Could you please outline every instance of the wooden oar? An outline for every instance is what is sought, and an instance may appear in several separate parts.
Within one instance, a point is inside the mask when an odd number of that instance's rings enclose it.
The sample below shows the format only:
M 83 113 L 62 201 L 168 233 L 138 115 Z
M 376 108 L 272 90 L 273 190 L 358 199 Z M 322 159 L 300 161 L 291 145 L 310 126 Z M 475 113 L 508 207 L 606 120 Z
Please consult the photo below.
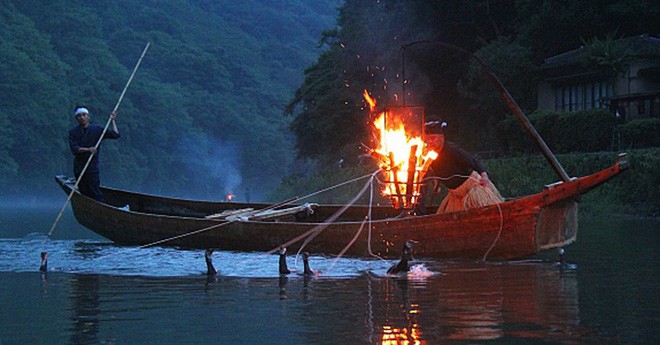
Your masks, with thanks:
M 150 45 L 149 41 L 145 47 L 127 82 L 107 122 L 101 135 L 89 157 L 76 182 L 58 215 L 48 234 L 49 238 L 54 231 L 63 213 L 76 190 L 94 155 L 97 151 L 100 144 L 104 137 L 113 118 L 112 114 L 115 114 L 133 78 L 136 73 L 138 68 Z
M 441 45 L 463 52 L 473 57 L 482 67 L 488 78 L 495 86 L 498 90 L 502 99 L 523 126 L 527 132 L 538 144 L 544 156 L 558 176 L 565 182 L 570 181 L 570 178 L 563 168 L 561 164 L 527 118 L 522 110 L 487 63 L 474 54 L 458 46 L 448 43 L 440 41 L 436 41 Z
M 474 57 L 482 66 L 486 72 L 487 76 L 499 91 L 501 97 L 528 133 L 538 144 L 545 158 L 550 164 L 557 175 L 565 182 L 570 181 L 570 178 L 563 168 L 561 164 L 542 138 L 527 118 L 522 110 L 492 70 L 485 62 L 475 55 Z

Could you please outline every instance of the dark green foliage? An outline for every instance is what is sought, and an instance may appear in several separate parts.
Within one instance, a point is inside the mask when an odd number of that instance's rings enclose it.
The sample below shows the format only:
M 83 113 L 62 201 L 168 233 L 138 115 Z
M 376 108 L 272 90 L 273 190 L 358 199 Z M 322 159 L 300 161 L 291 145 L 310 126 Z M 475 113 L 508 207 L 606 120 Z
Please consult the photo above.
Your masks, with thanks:
M 122 137 L 119 141 L 103 143 L 102 181 L 109 185 L 174 195 L 199 196 L 217 199 L 229 192 L 242 196 L 244 188 L 250 188 L 253 201 L 267 194 L 289 170 L 295 154 L 291 135 L 288 129 L 291 119 L 282 116 L 283 108 L 303 76 L 303 70 L 318 55 L 317 38 L 322 31 L 334 25 L 338 2 L 307 3 L 302 1 L 277 2 L 258 0 L 231 2 L 176 0 L 171 1 L 3 1 L 0 6 L 0 179 L 6 191 L 20 193 L 37 189 L 57 191 L 52 181 L 54 174 L 71 174 L 71 156 L 67 142 L 67 130 L 76 125 L 72 113 L 74 104 L 84 103 L 90 108 L 93 122 L 104 126 L 146 42 L 152 44 L 119 109 L 118 124 Z
M 486 79 L 483 69 L 484 67 L 473 59 L 464 78 L 457 83 L 457 87 L 462 96 L 466 98 L 468 109 L 474 116 L 465 116 L 460 120 L 464 125 L 463 131 L 457 135 L 467 138 L 475 137 L 479 139 L 475 144 L 475 140 L 466 141 L 466 147 L 475 150 L 493 150 L 492 143 L 497 142 L 498 133 L 492 129 L 497 127 L 499 123 L 508 117 L 508 110 L 500 94 L 493 84 Z M 531 109 L 535 103 L 536 78 L 534 76 L 534 66 L 531 59 L 531 52 L 526 48 L 509 38 L 501 38 L 487 44 L 478 50 L 475 55 L 487 62 L 499 79 L 505 86 L 522 109 Z
M 624 124 L 619 127 L 619 132 L 621 136 L 621 144 L 623 148 L 637 148 L 660 147 L 660 118 L 651 118 L 647 119 L 642 119 L 630 121 Z
M 405 66 L 407 104 L 425 105 L 427 115 L 441 117 L 449 123 L 450 139 L 471 150 L 484 151 L 505 151 L 515 149 L 509 139 L 500 140 L 500 123 L 508 121 L 510 111 L 485 75 L 481 66 L 474 62 L 469 54 L 455 50 L 441 43 L 454 44 L 482 58 L 493 70 L 526 114 L 536 109 L 536 90 L 535 69 L 546 58 L 590 43 L 592 63 L 616 72 L 626 63 L 626 51 L 612 42 L 611 37 L 622 37 L 644 33 L 655 34 L 660 7 L 647 0 L 632 1 L 616 0 L 594 1 L 461 1 L 409 1 L 401 0 L 365 1 L 349 0 L 340 8 L 339 28 L 325 34 L 323 41 L 329 48 L 306 73 L 306 78 L 287 107 L 287 112 L 294 116 L 293 128 L 300 156 L 306 158 L 338 159 L 369 138 L 368 118 L 361 97 L 362 90 L 368 89 L 381 105 L 403 103 L 402 74 Z M 577 117 L 569 119 L 557 118 L 545 123 L 550 140 L 562 152 L 600 150 L 612 146 L 612 129 L 609 118 L 602 124 L 590 124 L 590 118 Z M 563 138 L 573 139 L 582 136 L 584 132 L 590 132 L 588 140 L 572 143 L 563 142 Z M 581 122 L 577 124 L 565 122 L 573 120 Z
M 610 150 L 613 146 L 615 119 L 611 113 L 603 110 L 592 110 L 569 113 L 541 111 L 533 113 L 529 117 L 531 123 L 554 153 L 587 152 Z M 512 115 L 498 125 L 500 142 L 506 153 L 518 153 L 525 152 L 530 153 L 539 152 L 538 146 L 523 129 L 522 125 Z
M 583 65 L 587 68 L 591 69 L 611 80 L 617 78 L 627 70 L 632 60 L 633 55 L 633 51 L 625 42 L 621 40 L 624 37 L 615 37 L 613 32 L 603 39 L 596 37 L 584 42 L 588 52 L 583 57 Z
M 498 1 L 415 1 L 397 0 L 369 1 L 347 0 L 341 8 L 337 29 L 326 32 L 321 41 L 329 47 L 305 73 L 305 80 L 289 103 L 286 112 L 294 117 L 292 125 L 300 157 L 320 160 L 317 175 L 290 179 L 284 189 L 295 189 L 306 182 L 310 187 L 324 185 L 328 163 L 343 157 L 352 164 L 358 164 L 356 148 L 362 143 L 369 144 L 369 118 L 360 94 L 366 88 L 381 105 L 403 105 L 402 88 L 403 56 L 405 51 L 406 102 L 425 106 L 427 116 L 440 117 L 449 123 L 448 138 L 471 150 L 502 153 L 506 155 L 535 154 L 540 151 L 507 108 L 479 65 L 468 54 L 451 49 L 441 43 L 455 44 L 482 58 L 492 69 L 525 113 L 531 113 L 537 106 L 535 70 L 546 58 L 574 49 L 586 43 L 590 44 L 592 63 L 615 72 L 625 65 L 626 50 L 610 43 L 609 37 L 623 37 L 645 33 L 656 34 L 660 7 L 649 0 L 559 1 L 546 0 Z M 528 117 L 554 152 L 563 153 L 611 150 L 620 147 L 613 114 L 605 111 L 588 111 L 570 114 L 534 113 Z M 543 158 L 516 158 L 524 161 L 514 175 L 495 176 L 512 195 L 521 195 L 540 185 L 537 177 L 550 182 L 558 180 Z M 584 164 L 590 174 L 594 159 L 576 159 L 576 166 Z M 644 138 L 659 132 L 651 127 Z M 621 137 L 626 137 L 622 126 Z
M 275 191 L 271 197 L 272 201 L 280 201 L 295 197 L 306 198 L 300 202 L 312 202 L 341 205 L 347 203 L 357 196 L 370 180 L 370 175 L 376 171 L 377 167 L 369 165 L 363 165 L 355 167 L 341 168 L 335 165 L 325 167 L 320 173 L 312 175 L 294 174 L 286 177 Z M 382 196 L 381 191 L 382 186 L 375 180 L 372 191 L 371 186 L 366 187 L 364 194 L 356 201 L 357 204 L 368 205 L 371 199 L 373 204 L 390 205 L 389 199 Z M 355 180 L 349 184 L 345 182 Z
M 581 206 L 585 211 L 604 212 L 614 214 L 631 214 L 647 216 L 660 216 L 660 176 L 657 172 L 660 168 L 660 149 L 654 149 L 629 151 L 630 167 L 627 171 L 584 195 Z M 522 157 L 490 160 L 488 164 L 491 178 L 504 197 L 512 197 L 541 192 L 539 187 L 561 180 L 550 167 L 545 158 L 539 155 Z M 617 154 L 609 153 L 588 153 L 586 154 L 576 154 L 558 155 L 558 159 L 570 176 L 583 176 L 593 173 L 614 163 Z
M 517 37 L 524 46 L 530 47 L 536 63 L 540 63 L 543 59 L 578 47 L 583 44 L 583 40 L 598 37 L 604 38 L 614 33 L 623 36 L 627 36 L 644 33 L 657 34 L 657 19 L 660 14 L 660 8 L 655 0 L 638 0 L 632 1 L 618 0 L 585 1 L 551 0 L 517 0 L 515 4 Z

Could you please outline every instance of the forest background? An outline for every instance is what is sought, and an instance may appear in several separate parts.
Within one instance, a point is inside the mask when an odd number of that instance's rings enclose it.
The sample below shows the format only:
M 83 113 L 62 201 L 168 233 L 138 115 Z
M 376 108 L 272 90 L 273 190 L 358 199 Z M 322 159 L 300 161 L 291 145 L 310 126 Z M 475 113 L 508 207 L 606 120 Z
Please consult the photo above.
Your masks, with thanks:
M 427 115 L 450 122 L 450 139 L 473 151 L 518 156 L 501 137 L 511 116 L 473 60 L 436 42 L 452 43 L 476 54 L 488 62 L 524 110 L 531 114 L 536 108 L 536 71 L 545 58 L 588 44 L 641 34 L 658 35 L 659 6 L 653 1 L 474 0 L 460 1 L 349 0 L 343 1 L 167 1 L 3 1 L 0 5 L 0 180 L 6 193 L 37 196 L 56 190 L 52 178 L 55 174 L 70 174 L 72 158 L 66 142 L 67 130 L 75 125 L 72 113 L 74 104 L 87 104 L 97 124 L 104 124 L 146 42 L 153 43 L 120 108 L 119 123 L 122 139 L 102 145 L 102 177 L 104 185 L 172 196 L 219 199 L 232 192 L 241 200 L 280 199 L 287 195 L 300 195 L 372 169 L 359 158 L 364 151 L 361 143 L 369 141 L 369 114 L 361 94 L 366 89 L 382 104 L 401 104 L 403 56 L 404 52 L 407 104 L 424 104 Z M 647 166 L 639 174 L 650 184 L 628 204 L 658 201 L 658 184 L 652 185 L 659 159 L 654 147 L 635 153 Z M 529 156 L 517 161 L 496 160 L 489 163 L 503 179 L 520 180 L 520 172 L 531 172 Z M 527 178 L 518 185 L 504 186 L 504 193 L 534 192 L 540 184 L 553 182 L 551 174 L 541 171 L 542 179 Z M 600 153 L 586 164 L 582 157 L 562 156 L 571 175 L 594 171 L 593 160 L 606 162 Z M 633 183 L 631 178 L 614 193 L 620 199 Z
M 41 199 L 43 192 L 61 193 L 52 179 L 57 174 L 72 175 L 72 155 L 68 147 L 68 130 L 77 124 L 73 116 L 74 105 L 85 104 L 90 110 L 93 123 L 104 126 L 146 43 L 152 43 L 120 107 L 117 122 L 122 136 L 119 140 L 103 142 L 101 155 L 101 183 L 115 187 L 167 195 L 219 199 L 231 192 L 245 198 L 249 188 L 253 200 L 261 198 L 289 173 L 295 156 L 289 118 L 282 116 L 282 110 L 303 78 L 303 72 L 321 52 L 318 42 L 321 32 L 335 25 L 339 1 L 274 1 L 268 0 L 222 1 L 177 0 L 167 1 L 92 0 L 88 1 L 11 0 L 0 2 L 0 180 L 4 193 Z

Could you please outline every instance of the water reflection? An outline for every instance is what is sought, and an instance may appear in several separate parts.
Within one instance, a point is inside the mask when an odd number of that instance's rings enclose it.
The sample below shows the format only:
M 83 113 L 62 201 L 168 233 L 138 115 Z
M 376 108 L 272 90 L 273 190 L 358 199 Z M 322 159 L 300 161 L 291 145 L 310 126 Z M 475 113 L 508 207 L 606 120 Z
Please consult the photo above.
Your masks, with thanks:
M 594 332 L 582 326 L 579 318 L 577 271 L 560 271 L 548 263 L 518 265 L 500 264 L 435 263 L 428 269 L 440 273 L 421 279 L 391 278 L 366 274 L 348 278 L 318 277 L 308 278 L 294 274 L 275 278 L 238 278 L 219 276 L 210 281 L 202 274 L 185 277 L 144 277 L 50 272 L 46 284 L 49 290 L 33 312 L 48 315 L 63 322 L 60 326 L 71 343 L 98 343 L 114 339 L 137 343 L 141 341 L 153 343 L 166 342 L 171 337 L 180 337 L 180 328 L 201 337 L 196 342 L 235 343 L 268 343 L 279 337 L 289 339 L 291 343 L 310 344 L 327 342 L 329 334 L 340 343 L 401 344 L 431 344 L 451 342 L 510 342 L 529 341 L 570 342 L 585 334 L 592 340 Z M 4 320 L 12 328 L 21 326 L 20 320 Z M 224 330 L 239 329 L 238 333 L 227 333 L 217 328 L 220 324 Z M 16 337 L 16 344 L 27 338 Z M 139 330 L 150 330 L 149 335 L 143 334 Z M 163 327 L 164 322 L 173 326 Z
M 400 278 L 385 282 L 385 288 L 392 293 L 387 294 L 388 298 L 393 310 L 392 314 L 387 314 L 381 332 L 380 343 L 385 345 L 404 344 L 424 344 L 427 342 L 421 340 L 423 336 L 417 318 L 420 311 L 418 304 L 410 301 L 409 284 L 408 278 Z M 389 298 L 389 296 L 398 296 L 398 298 Z M 421 281 L 415 280 L 418 284 Z
M 393 280 L 369 280 L 367 296 L 369 296 L 368 308 L 369 322 L 380 335 L 380 344 L 421 344 L 443 340 L 489 341 L 504 338 L 536 339 L 563 338 L 583 331 L 579 325 L 578 290 L 576 274 L 554 269 L 548 264 L 532 264 L 518 265 L 508 264 L 494 265 L 461 263 L 440 265 L 443 275 L 422 281 Z
M 316 256 L 312 267 L 321 269 L 321 276 L 307 277 L 291 274 L 280 283 L 276 259 L 256 253 L 217 252 L 220 274 L 210 279 L 205 276 L 203 252 L 167 248 L 139 248 L 115 246 L 103 241 L 50 239 L 27 228 L 18 229 L 15 238 L 0 238 L 0 344 L 35 344 L 67 341 L 73 343 L 276 343 L 299 344 L 342 343 L 430 344 L 447 343 L 624 343 L 643 344 L 656 342 L 660 305 L 651 292 L 660 286 L 657 270 L 657 221 L 620 221 L 604 218 L 596 223 L 581 223 L 582 238 L 567 251 L 567 260 L 578 265 L 567 270 L 547 262 L 490 264 L 443 262 L 427 262 L 430 274 L 420 279 L 416 276 L 401 280 L 365 275 L 363 271 L 384 272 L 393 263 L 342 258 L 335 267 L 333 258 Z M 49 253 L 48 272 L 39 272 L 39 254 L 42 250 Z M 12 230 L 1 229 L 5 236 L 13 236 Z M 49 216 L 45 229 L 53 222 Z
M 99 318 L 101 314 L 99 294 L 99 275 L 87 274 L 74 275 L 71 285 L 71 291 L 72 307 L 70 319 L 72 327 L 70 341 L 71 344 L 91 344 L 98 343 L 98 337 L 100 325 Z
M 278 282 L 280 299 L 288 299 L 286 291 L 289 278 L 285 275 L 280 275 Z

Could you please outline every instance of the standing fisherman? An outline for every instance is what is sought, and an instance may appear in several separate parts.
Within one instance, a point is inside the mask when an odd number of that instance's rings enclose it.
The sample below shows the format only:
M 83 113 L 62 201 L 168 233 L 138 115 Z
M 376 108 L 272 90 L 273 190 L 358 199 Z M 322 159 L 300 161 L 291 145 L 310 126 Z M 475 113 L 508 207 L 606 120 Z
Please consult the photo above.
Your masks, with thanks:
M 76 106 L 74 110 L 74 115 L 79 125 L 69 131 L 69 145 L 74 157 L 73 171 L 76 179 L 81 179 L 78 184 L 79 190 L 82 194 L 89 196 L 100 202 L 105 202 L 100 188 L 99 155 L 95 146 L 103 133 L 104 128 L 97 125 L 90 124 L 90 118 L 88 109 L 83 106 Z M 115 120 L 117 112 L 113 111 L 110 116 L 111 117 L 112 129 L 106 131 L 103 139 L 118 139 L 120 135 Z M 94 154 L 89 165 L 83 176 L 80 176 L 91 154 Z M 98 146 L 98 151 L 100 151 L 100 146 Z

